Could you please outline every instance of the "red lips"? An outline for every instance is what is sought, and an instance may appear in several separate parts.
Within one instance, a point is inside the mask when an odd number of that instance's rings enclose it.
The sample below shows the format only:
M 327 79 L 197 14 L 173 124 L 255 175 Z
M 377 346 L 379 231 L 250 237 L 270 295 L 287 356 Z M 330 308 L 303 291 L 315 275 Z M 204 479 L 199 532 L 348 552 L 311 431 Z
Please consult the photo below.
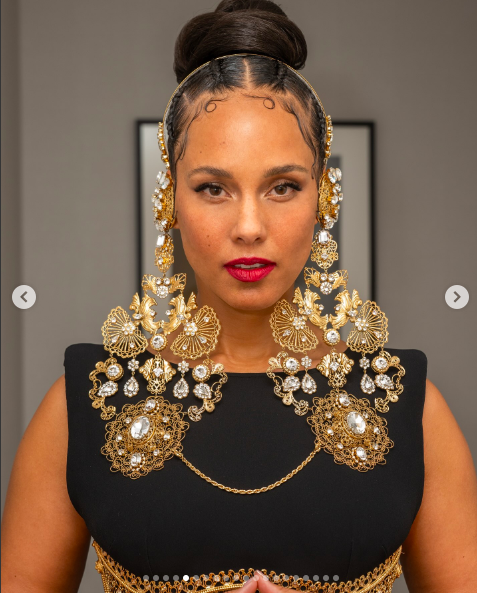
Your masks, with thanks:
M 255 257 L 251 257 L 249 258 L 240 258 L 227 262 L 224 266 L 231 276 L 243 282 L 255 282 L 265 277 L 273 270 L 276 265 L 276 263 L 266 259 Z

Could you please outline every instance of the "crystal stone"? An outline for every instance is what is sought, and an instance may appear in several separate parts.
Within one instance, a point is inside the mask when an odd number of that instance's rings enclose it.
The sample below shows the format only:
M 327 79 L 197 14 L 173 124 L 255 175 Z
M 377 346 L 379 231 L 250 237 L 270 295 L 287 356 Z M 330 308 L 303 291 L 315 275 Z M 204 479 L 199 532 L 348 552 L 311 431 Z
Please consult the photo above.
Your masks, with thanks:
M 289 391 L 295 391 L 299 389 L 301 384 L 299 379 L 297 377 L 293 376 L 287 376 L 283 383 L 283 390 L 288 392 Z
M 286 369 L 290 372 L 295 372 L 299 369 L 299 364 L 298 360 L 292 357 L 291 357 L 286 360 L 285 365 Z
M 318 232 L 318 242 L 321 244 L 325 244 L 329 242 L 331 237 L 329 232 L 325 230 L 322 230 Z
M 331 167 L 328 171 L 328 177 L 331 183 L 333 183 L 333 184 L 337 182 L 336 169 L 332 168 Z
M 148 399 L 145 405 L 145 409 L 146 411 L 150 411 L 154 409 L 156 405 L 156 404 L 155 400 L 151 399 L 149 401 Z
M 389 390 L 390 390 L 394 389 L 394 385 L 392 380 L 388 375 L 384 374 L 380 374 L 375 377 L 375 382 L 378 387 L 382 389 Z
M 296 330 L 300 330 L 304 329 L 306 324 L 305 319 L 303 316 L 298 316 L 300 317 L 294 317 L 292 324 L 296 329 Z
M 380 434 L 380 430 L 379 427 L 375 427 L 374 429 L 374 433 L 379 434 Z
M 139 385 L 137 381 L 134 377 L 132 377 L 125 383 L 124 388 L 124 394 L 129 397 L 134 397 L 132 396 L 138 395 L 137 394 L 139 390 Z
M 108 370 L 108 373 L 107 373 L 109 377 L 113 378 L 117 377 L 120 373 L 120 368 L 118 365 L 114 364 L 110 366 L 109 366 L 107 370 Z
M 346 407 L 350 405 L 350 402 L 348 394 L 344 393 L 340 393 L 342 394 L 339 394 L 338 400 L 340 404 L 341 405 Z
M 129 370 L 134 371 L 138 369 L 139 367 L 139 362 L 135 359 L 131 359 L 128 363 L 128 368 Z
M 341 181 L 342 177 L 342 173 L 340 169 L 339 168 L 335 168 L 335 176 L 336 174 L 337 181 Z
M 331 329 L 326 332 L 326 337 L 327 341 L 331 344 L 336 344 L 339 342 L 340 338 L 338 331 Z
M 364 433 L 366 429 L 366 422 L 361 414 L 353 411 L 348 414 L 346 418 L 347 425 L 354 434 L 360 435 Z
M 360 359 L 359 363 L 361 368 L 365 369 L 369 368 L 370 364 L 369 360 L 365 357 L 364 357 Z
M 157 378 L 161 376 L 164 372 L 162 368 L 158 367 L 155 367 L 152 371 L 152 372 Z
M 98 392 L 98 396 L 105 397 L 113 395 L 117 392 L 118 388 L 118 384 L 112 381 L 109 381 L 102 385 Z
M 375 359 L 374 364 L 377 369 L 381 371 L 383 371 L 387 370 L 388 366 L 387 360 L 383 357 L 379 357 Z
M 178 398 L 179 399 L 181 399 L 187 396 L 189 392 L 189 388 L 188 384 L 183 377 L 174 385 L 173 392 L 174 396 Z
M 204 383 L 200 383 L 195 386 L 193 390 L 195 395 L 199 398 L 202 399 L 210 399 L 211 397 L 211 390 L 210 386 Z
M 169 292 L 167 286 L 159 286 L 157 290 L 157 294 L 159 297 L 160 298 L 165 298 L 168 296 Z
M 334 431 L 330 428 L 327 429 L 327 434 L 332 435 L 334 434 Z
M 375 390 L 375 385 L 371 378 L 367 375 L 363 375 L 362 379 L 361 380 L 361 388 L 364 393 L 368 394 L 372 394 Z
M 366 320 L 361 318 L 357 318 L 355 322 L 357 330 L 360 331 L 367 331 L 369 325 L 366 321 Z
M 178 368 L 179 372 L 184 373 L 186 373 L 189 369 L 189 364 L 184 360 L 178 364 Z
M 206 378 L 208 374 L 208 370 L 206 366 L 204 365 L 197 365 L 194 369 L 193 371 L 194 375 L 197 379 L 202 380 Z
M 136 467 L 141 464 L 142 459 L 142 455 L 139 453 L 135 453 L 131 456 L 130 463 L 132 467 Z
M 150 428 L 150 420 L 145 416 L 140 416 L 133 422 L 131 426 L 130 431 L 131 436 L 135 439 L 140 439 L 144 437 L 148 432 Z
M 330 369 L 334 372 L 336 372 L 339 368 L 340 366 L 338 362 L 334 361 L 330 363 Z
M 153 348 L 157 350 L 163 347 L 166 341 L 165 337 L 164 336 L 160 334 L 156 334 L 152 339 L 151 341 Z
M 328 282 L 323 282 L 325 283 L 321 283 L 320 287 L 320 291 L 324 294 L 329 294 L 332 292 L 333 288 L 332 284 Z
M 356 451 L 356 456 L 361 460 L 366 460 L 367 456 L 365 449 L 361 447 L 357 447 L 355 451 Z
M 189 336 L 195 336 L 196 333 L 198 329 L 196 324 L 192 321 L 187 323 L 184 326 L 184 333 Z
M 308 394 L 312 394 L 312 393 L 316 392 L 317 386 L 315 381 L 310 375 L 306 374 L 305 375 L 302 380 L 301 385 L 303 391 Z

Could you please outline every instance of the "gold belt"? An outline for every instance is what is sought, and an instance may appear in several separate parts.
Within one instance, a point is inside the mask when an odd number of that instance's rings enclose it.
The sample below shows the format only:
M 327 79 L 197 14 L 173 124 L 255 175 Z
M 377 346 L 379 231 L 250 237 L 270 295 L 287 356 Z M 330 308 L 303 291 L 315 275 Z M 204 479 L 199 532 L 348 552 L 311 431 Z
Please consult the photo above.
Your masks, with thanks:
M 92 545 L 96 550 L 98 557 L 95 567 L 101 576 L 105 593 L 137 593 L 147 591 L 154 593 L 176 593 L 180 591 L 195 593 L 210 593 L 226 591 L 241 587 L 254 575 L 254 569 L 232 571 L 204 574 L 189 577 L 174 581 L 157 581 L 143 579 L 127 571 L 99 546 L 97 542 L 93 540 Z M 401 553 L 402 545 L 395 552 L 376 568 L 352 581 L 342 582 L 322 582 L 309 579 L 299 578 L 283 573 L 278 574 L 271 570 L 268 575 L 266 569 L 260 569 L 275 584 L 297 590 L 325 593 L 391 593 L 394 581 L 403 573 L 399 560 Z

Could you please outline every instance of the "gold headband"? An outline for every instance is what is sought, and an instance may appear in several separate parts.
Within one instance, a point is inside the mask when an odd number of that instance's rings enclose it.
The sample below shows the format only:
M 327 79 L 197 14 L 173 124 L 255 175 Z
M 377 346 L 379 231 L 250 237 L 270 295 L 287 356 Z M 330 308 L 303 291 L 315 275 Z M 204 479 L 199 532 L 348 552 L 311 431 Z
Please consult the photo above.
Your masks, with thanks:
M 178 91 L 186 81 L 198 71 L 205 67 L 213 61 L 235 56 L 258 56 L 270 59 L 285 65 L 289 69 L 302 79 L 302 80 L 314 94 L 320 106 L 326 121 L 325 163 L 331 155 L 331 144 L 333 137 L 333 129 L 331 117 L 327 116 L 322 103 L 318 95 L 306 78 L 293 68 L 284 62 L 273 57 L 260 54 L 250 53 L 239 53 L 237 54 L 230 54 L 218 57 L 203 64 L 195 69 L 185 77 L 177 87 L 169 100 L 164 113 L 163 119 L 159 126 L 158 135 L 158 140 L 162 155 L 162 159 L 165 163 L 167 168 L 169 168 L 169 162 L 166 145 L 164 138 L 164 130 L 167 130 L 165 123 L 172 100 Z

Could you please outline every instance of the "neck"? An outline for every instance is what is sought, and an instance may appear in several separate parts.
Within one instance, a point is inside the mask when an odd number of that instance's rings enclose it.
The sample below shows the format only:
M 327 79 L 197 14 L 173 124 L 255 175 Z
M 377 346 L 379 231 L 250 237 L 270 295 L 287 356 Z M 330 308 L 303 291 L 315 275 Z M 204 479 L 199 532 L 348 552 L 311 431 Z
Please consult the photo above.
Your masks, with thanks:
M 214 362 L 223 364 L 226 372 L 265 372 L 268 366 L 268 360 L 283 349 L 274 340 L 270 324 L 270 318 L 274 306 L 264 309 L 251 311 L 234 309 L 204 287 L 199 287 L 197 298 L 197 304 L 199 308 L 206 304 L 214 309 L 220 322 L 221 328 L 216 349 L 209 355 Z M 331 352 L 331 348 L 322 342 L 320 332 L 318 332 L 319 345 L 316 350 L 307 352 L 315 366 L 323 356 Z M 173 354 L 167 347 L 162 353 L 163 358 L 173 363 L 177 363 L 181 360 Z M 282 297 L 288 301 L 292 302 L 295 287 L 292 285 Z M 338 352 L 343 352 L 347 347 L 345 342 L 341 342 L 334 348 Z M 305 354 L 289 352 L 300 359 Z M 170 344 L 175 336 L 170 335 Z M 310 323 L 310 328 L 317 330 Z

